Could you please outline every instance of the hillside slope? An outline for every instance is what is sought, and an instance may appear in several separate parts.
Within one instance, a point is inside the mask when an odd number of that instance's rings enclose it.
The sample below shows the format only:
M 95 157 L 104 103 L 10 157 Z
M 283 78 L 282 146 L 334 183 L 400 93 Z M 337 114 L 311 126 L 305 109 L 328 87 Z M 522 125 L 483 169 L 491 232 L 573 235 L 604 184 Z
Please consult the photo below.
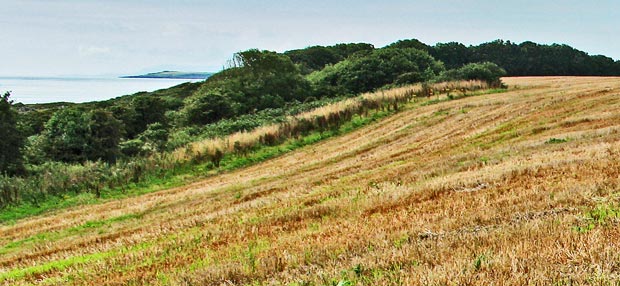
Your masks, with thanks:
M 620 174 L 620 78 L 549 77 L 503 79 L 512 89 L 505 93 L 476 96 L 408 109 L 357 131 L 313 145 L 258 165 L 214 177 L 187 186 L 97 205 L 85 206 L 0 227 L 0 282 L 7 285 L 38 283 L 42 285 L 234 285 L 250 284 L 305 285 L 487 285 L 494 282 L 513 285 L 536 284 L 599 283 L 620 280 L 620 235 L 618 189 Z

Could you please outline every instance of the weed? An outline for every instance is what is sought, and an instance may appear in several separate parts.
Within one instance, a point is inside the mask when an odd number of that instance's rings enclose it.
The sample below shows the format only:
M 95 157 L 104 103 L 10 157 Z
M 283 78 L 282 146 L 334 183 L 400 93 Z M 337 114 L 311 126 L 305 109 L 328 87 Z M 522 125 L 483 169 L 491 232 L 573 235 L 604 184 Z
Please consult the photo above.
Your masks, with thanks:
M 353 269 L 353 271 L 357 277 L 361 277 L 364 271 L 364 270 L 361 264 L 357 264 Z
M 592 230 L 598 226 L 604 226 L 608 224 L 612 220 L 620 218 L 620 208 L 617 206 L 605 204 L 603 205 L 599 205 L 595 208 L 585 213 L 582 222 L 578 225 L 573 227 L 574 230 L 580 233 L 584 233 L 588 232 Z
M 393 242 L 394 247 L 398 248 L 398 249 L 402 248 L 404 244 L 408 243 L 410 241 L 410 237 L 409 234 L 405 233 L 400 236 L 401 237 L 396 238 Z
M 335 284 L 332 285 L 336 286 L 350 286 L 354 285 L 352 281 L 345 279 L 339 281 Z
M 556 144 L 568 142 L 568 140 L 567 139 L 559 138 L 551 138 L 546 141 L 545 140 L 545 144 Z
M 485 254 L 479 254 L 475 259 L 473 265 L 475 270 L 477 271 L 481 270 L 484 265 L 488 263 L 488 256 Z

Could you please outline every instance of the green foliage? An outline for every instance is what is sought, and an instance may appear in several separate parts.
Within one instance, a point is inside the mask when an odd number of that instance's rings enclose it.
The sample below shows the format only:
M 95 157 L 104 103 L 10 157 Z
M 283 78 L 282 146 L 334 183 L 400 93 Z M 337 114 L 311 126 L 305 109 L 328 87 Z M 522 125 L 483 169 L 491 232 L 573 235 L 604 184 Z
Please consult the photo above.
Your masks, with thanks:
M 11 92 L 7 92 L 0 97 L 0 173 L 13 175 L 23 173 L 23 169 L 21 153 L 20 149 L 24 142 L 22 135 L 18 129 L 16 120 L 17 114 L 12 107 L 12 102 L 9 98 Z
M 87 114 L 76 109 L 68 108 L 59 111 L 54 114 L 46 124 L 43 134 L 44 139 L 43 150 L 49 158 L 56 161 L 69 162 L 82 162 L 86 160 L 86 156 L 89 140 L 89 120 Z
M 145 155 L 147 154 L 143 149 L 144 143 L 142 139 L 136 138 L 137 139 L 132 139 L 120 142 L 119 144 L 119 148 L 122 154 L 128 157 L 133 157 L 141 155 Z
M 482 269 L 485 264 L 488 264 L 489 260 L 488 262 L 489 258 L 484 254 L 479 254 L 475 259 L 473 265 L 475 270 L 478 271 Z
M 458 80 L 479 80 L 484 81 L 492 87 L 502 87 L 501 77 L 506 75 L 506 71 L 497 65 L 493 63 L 489 62 L 484 62 L 482 63 L 471 63 L 457 69 L 446 71 L 438 78 L 443 81 Z
M 122 121 L 125 122 L 127 135 L 129 138 L 133 138 L 138 134 L 144 132 L 149 124 L 156 123 L 166 123 L 165 113 L 167 109 L 162 99 L 154 96 L 138 96 L 133 99 L 130 106 L 129 117 L 125 120 Z
M 54 114 L 46 124 L 39 142 L 35 136 L 28 147 L 31 148 L 39 146 L 48 158 L 55 161 L 70 162 L 83 162 L 87 160 L 103 160 L 111 163 L 115 162 L 119 153 L 119 144 L 121 137 L 121 122 L 115 118 L 111 113 L 103 110 L 97 109 L 86 112 L 72 108 L 68 108 L 59 111 Z M 29 154 L 34 158 L 38 157 L 35 150 L 30 150 Z
M 194 96 L 187 98 L 182 113 L 185 116 L 184 121 L 186 125 L 197 124 L 202 125 L 211 123 L 231 117 L 237 113 L 235 109 L 236 105 L 226 92 L 223 92 L 220 88 L 212 89 L 206 88 L 199 92 Z
M 18 128 L 21 134 L 25 137 L 27 137 L 39 134 L 43 131 L 45 123 L 49 120 L 55 111 L 54 109 L 35 109 L 27 107 L 23 105 L 17 109 L 20 110 L 17 115 Z M 14 108 L 18 106 L 15 104 Z
M 599 205 L 595 208 L 586 212 L 581 223 L 573 228 L 576 231 L 582 233 L 588 232 L 592 230 L 598 226 L 604 226 L 609 224 L 611 220 L 617 221 L 620 216 L 620 209 L 618 206 L 611 204 L 602 204 L 604 205 Z
M 96 109 L 89 112 L 89 126 L 90 130 L 88 141 L 88 147 L 86 150 L 86 157 L 90 160 L 102 160 L 111 163 L 115 162 L 120 153 L 119 144 L 121 137 L 121 130 L 122 123 L 113 116 L 111 112 L 105 111 L 100 109 Z
M 47 159 L 46 155 L 44 151 L 45 141 L 46 138 L 42 135 L 34 135 L 27 138 L 24 145 L 22 149 L 23 155 L 24 160 L 27 165 L 36 165 L 44 163 Z
M 321 70 L 326 66 L 335 64 L 353 55 L 357 55 L 371 52 L 374 48 L 371 44 L 359 43 L 353 43 L 349 44 L 340 44 L 333 46 L 323 47 L 325 46 L 314 46 L 303 49 L 287 51 L 284 54 L 288 56 L 294 63 L 300 67 L 302 74 L 309 74 L 315 71 Z
M 340 279 L 337 283 L 333 283 L 337 286 L 352 286 L 355 284 L 352 281 L 345 279 L 341 280 Z
M 431 47 L 427 45 L 416 39 L 408 39 L 404 40 L 399 40 L 385 47 L 388 48 L 393 48 L 402 49 L 411 48 L 427 52 L 431 51 Z
M 168 129 L 161 123 L 157 122 L 148 125 L 145 131 L 139 135 L 137 139 L 144 143 L 141 147 L 143 154 L 152 154 L 164 151 L 168 138 Z
M 184 129 L 179 129 L 172 131 L 168 135 L 168 140 L 166 143 L 166 150 L 174 150 L 180 147 L 186 146 L 189 143 L 197 139 L 192 135 L 192 131 L 195 128 L 182 128 Z
M 442 64 L 433 59 L 429 54 L 424 51 L 412 48 L 389 47 L 376 50 L 365 56 L 353 59 L 345 60 L 333 66 L 328 66 L 323 70 L 310 75 L 309 78 L 318 90 L 331 94 L 356 94 L 373 90 L 391 84 L 403 84 L 419 82 L 432 79 L 444 69 Z
M 285 52 L 285 55 L 289 56 L 294 63 L 299 64 L 302 73 L 307 74 L 313 71 L 320 70 L 325 66 L 329 64 L 333 64 L 338 62 L 342 60 L 342 59 L 334 50 L 327 47 L 319 46 L 314 46 L 301 50 L 297 50 L 289 51 Z
M 472 62 L 472 51 L 464 45 L 460 43 L 454 42 L 447 43 L 439 43 L 432 47 L 429 52 L 434 58 L 442 61 L 445 65 L 447 69 L 453 69 L 458 68 L 468 63 Z
M 528 41 L 517 45 L 509 41 L 498 40 L 491 42 L 482 44 L 478 46 L 470 47 L 471 55 L 471 62 L 482 62 L 487 61 L 495 63 L 506 70 L 508 74 L 512 76 L 561 75 L 620 75 L 620 71 L 617 67 L 612 59 L 604 56 L 591 56 L 584 52 L 575 49 L 569 46 L 556 44 L 548 45 L 541 45 Z
M 245 114 L 268 108 L 281 107 L 287 102 L 298 100 L 302 101 L 310 95 L 310 84 L 301 74 L 299 70 L 287 56 L 269 51 L 249 50 L 235 54 L 230 68 L 212 76 L 205 83 L 192 97 L 186 100 L 187 107 L 183 111 L 185 118 L 199 120 L 186 123 L 191 124 L 201 124 L 213 122 L 230 116 Z M 215 101 L 210 104 L 206 101 Z M 221 111 L 215 110 L 222 107 Z

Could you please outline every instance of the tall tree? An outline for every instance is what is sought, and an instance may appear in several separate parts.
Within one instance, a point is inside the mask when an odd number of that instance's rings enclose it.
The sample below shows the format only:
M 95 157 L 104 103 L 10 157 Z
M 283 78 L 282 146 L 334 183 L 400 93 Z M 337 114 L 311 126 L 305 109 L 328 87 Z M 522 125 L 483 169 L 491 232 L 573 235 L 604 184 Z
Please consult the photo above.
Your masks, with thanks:
M 0 99 L 0 173 L 12 175 L 19 174 L 23 172 L 22 158 L 20 149 L 23 144 L 23 138 L 17 128 L 16 112 L 12 107 L 13 102 L 9 99 L 10 95 L 10 92 L 6 92 Z
M 437 61 L 425 51 L 413 48 L 399 48 L 397 45 L 375 50 L 363 57 L 347 59 L 332 66 L 328 66 L 321 71 L 311 74 L 309 78 L 318 90 L 329 95 L 340 94 L 355 94 L 376 89 L 388 84 L 405 84 L 428 80 L 444 70 L 443 64 Z
M 111 112 L 105 111 L 101 109 L 95 109 L 89 113 L 90 135 L 88 138 L 89 142 L 87 153 L 87 159 L 92 160 L 101 160 L 112 163 L 116 162 L 116 159 L 120 153 L 119 144 L 121 137 L 121 133 L 122 127 L 121 122 L 114 117 Z
M 45 125 L 45 129 L 43 133 L 44 139 L 43 147 L 44 151 L 49 158 L 53 160 L 67 162 L 82 162 L 86 160 L 90 134 L 88 114 L 72 108 L 68 108 L 56 112 Z
M 467 63 L 471 63 L 471 50 L 461 43 L 453 42 L 448 43 L 439 43 L 432 47 L 429 53 L 436 59 L 442 61 L 445 65 L 447 69 L 451 69 L 458 68 L 462 66 Z
M 283 106 L 285 102 L 290 102 L 295 100 L 302 101 L 310 95 L 310 84 L 301 74 L 298 68 L 288 56 L 269 51 L 263 51 L 252 49 L 235 54 L 227 69 L 209 78 L 205 83 L 192 97 L 198 97 L 209 96 L 218 101 L 217 105 L 221 104 L 225 107 L 230 98 L 232 108 L 238 115 L 268 108 L 274 108 Z M 215 115 L 215 113 L 210 113 L 206 110 L 198 109 L 203 114 Z M 196 101 L 191 98 L 186 98 L 186 104 Z M 209 121 L 214 118 L 203 119 Z M 213 95 L 218 93 L 222 96 Z
M 296 65 L 299 65 L 302 74 L 308 74 L 314 71 L 322 70 L 326 65 L 335 64 L 353 55 L 365 55 L 374 50 L 374 45 L 363 43 L 349 43 L 347 44 L 339 44 L 332 46 L 313 46 L 302 49 L 287 51 L 284 54 L 288 56 Z

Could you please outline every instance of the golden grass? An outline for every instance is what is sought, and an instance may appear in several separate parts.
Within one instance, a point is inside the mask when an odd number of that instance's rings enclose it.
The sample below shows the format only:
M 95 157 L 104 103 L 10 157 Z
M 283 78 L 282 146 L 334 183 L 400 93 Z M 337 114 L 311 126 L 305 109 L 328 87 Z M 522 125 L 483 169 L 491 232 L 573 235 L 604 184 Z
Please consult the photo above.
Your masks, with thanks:
M 585 215 L 598 208 L 618 208 L 620 174 L 620 78 L 560 77 L 504 78 L 511 89 L 505 93 L 483 95 L 429 105 L 410 104 L 397 114 L 357 131 L 325 141 L 248 168 L 224 174 L 182 187 L 97 205 L 82 206 L 0 227 L 0 279 L 4 285 L 274 285 L 434 285 L 540 285 L 617 284 L 620 280 L 620 219 L 610 214 L 588 228 L 578 228 L 594 222 Z
M 438 95 L 451 92 L 456 93 L 460 92 L 464 94 L 468 92 L 488 88 L 485 82 L 474 80 L 470 81 L 441 82 L 424 87 L 420 84 L 411 85 L 375 92 L 366 93 L 354 98 L 347 99 L 290 117 L 283 123 L 263 126 L 250 131 L 237 132 L 221 138 L 207 139 L 189 144 L 189 146 L 177 149 L 173 152 L 172 157 L 181 162 L 192 160 L 196 155 L 201 156 L 212 157 L 218 151 L 225 153 L 235 153 L 235 145 L 251 148 L 260 142 L 262 136 L 271 135 L 277 138 L 285 138 L 290 137 L 291 130 L 300 124 L 300 120 L 307 120 L 311 122 L 318 117 L 328 118 L 332 115 L 347 111 L 351 114 L 359 113 L 361 107 L 366 110 L 379 108 L 387 104 L 396 104 L 410 101 L 414 96 L 423 94 L 425 88 L 432 94 Z

